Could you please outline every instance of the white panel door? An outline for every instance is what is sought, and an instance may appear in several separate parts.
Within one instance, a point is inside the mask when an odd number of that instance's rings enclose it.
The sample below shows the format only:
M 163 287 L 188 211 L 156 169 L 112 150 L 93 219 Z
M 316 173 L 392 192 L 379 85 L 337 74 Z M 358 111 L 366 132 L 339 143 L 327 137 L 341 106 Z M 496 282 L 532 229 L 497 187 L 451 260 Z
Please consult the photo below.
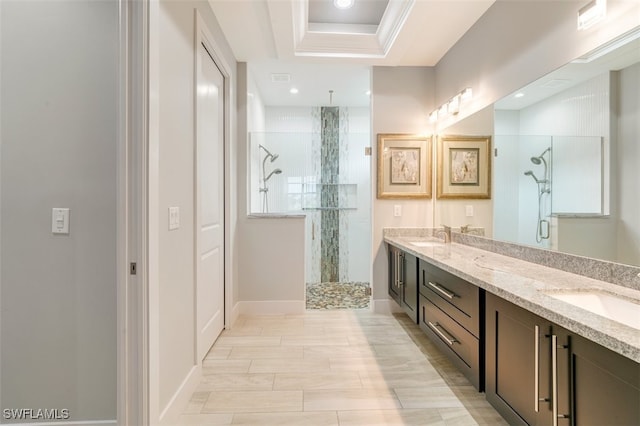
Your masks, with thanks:
M 202 360 L 224 327 L 224 162 L 224 78 L 204 46 L 200 44 L 197 60 L 197 81 L 196 124 L 197 132 L 196 155 L 196 242 L 197 250 L 196 273 L 197 280 L 196 303 L 198 335 L 198 355 Z

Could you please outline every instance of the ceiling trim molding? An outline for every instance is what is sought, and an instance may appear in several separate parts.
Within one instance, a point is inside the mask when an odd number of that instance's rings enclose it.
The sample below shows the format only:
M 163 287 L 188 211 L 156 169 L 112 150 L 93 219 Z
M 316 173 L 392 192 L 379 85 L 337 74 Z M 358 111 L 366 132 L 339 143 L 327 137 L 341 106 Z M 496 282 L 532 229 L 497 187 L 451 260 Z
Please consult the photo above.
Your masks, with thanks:
M 416 0 L 402 0 L 390 1 L 379 26 L 340 24 L 310 26 L 308 20 L 308 0 L 291 1 L 292 8 L 294 41 L 294 56 L 374 58 L 384 58 L 389 52 L 408 17 Z

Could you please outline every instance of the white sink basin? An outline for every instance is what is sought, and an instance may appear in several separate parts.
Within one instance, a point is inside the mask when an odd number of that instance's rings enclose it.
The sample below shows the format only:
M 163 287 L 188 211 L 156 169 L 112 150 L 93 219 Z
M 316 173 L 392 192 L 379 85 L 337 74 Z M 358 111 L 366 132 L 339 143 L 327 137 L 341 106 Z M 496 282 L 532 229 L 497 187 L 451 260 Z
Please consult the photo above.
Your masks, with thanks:
M 593 291 L 591 292 L 547 292 L 547 294 L 552 297 L 610 319 L 627 325 L 640 330 L 640 304 L 624 298 L 617 297 L 609 293 Z
M 411 242 L 409 243 L 418 247 L 438 247 L 443 245 L 444 244 L 439 242 L 419 241 L 414 241 L 416 242 Z

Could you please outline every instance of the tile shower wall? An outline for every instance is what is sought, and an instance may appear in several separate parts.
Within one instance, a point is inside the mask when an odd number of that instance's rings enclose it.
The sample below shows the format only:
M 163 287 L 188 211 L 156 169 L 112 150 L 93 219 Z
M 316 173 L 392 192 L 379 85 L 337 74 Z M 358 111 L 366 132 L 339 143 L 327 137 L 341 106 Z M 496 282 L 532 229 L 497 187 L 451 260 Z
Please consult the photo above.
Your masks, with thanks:
M 336 176 L 334 183 L 357 185 L 356 209 L 342 211 L 328 223 L 338 224 L 334 231 L 337 236 L 337 254 L 334 250 L 331 255 L 338 260 L 338 281 L 370 282 L 370 163 L 371 157 L 364 155 L 365 147 L 370 146 L 370 126 L 369 109 L 365 107 L 336 107 L 338 118 L 337 134 L 339 142 L 333 151 L 337 158 L 335 162 Z M 251 162 L 258 164 L 254 169 L 261 167 L 262 155 L 258 154 L 258 142 L 280 157 L 273 163 L 267 162 L 267 169 L 282 168 L 282 174 L 272 177 L 269 182 L 269 211 L 273 213 L 295 211 L 295 206 L 291 201 L 292 197 L 289 190 L 296 185 L 290 182 L 321 182 L 322 172 L 322 123 L 321 119 L 322 107 L 265 107 L 265 133 L 251 135 Z M 305 210 L 306 219 L 306 282 L 318 282 L 322 281 L 321 272 L 322 210 Z M 252 193 L 258 191 L 260 176 L 251 176 Z M 252 212 L 261 212 L 261 204 L 252 203 Z M 334 173 L 326 170 L 325 177 Z M 330 217 L 325 214 L 325 222 Z M 325 167 L 331 166 L 325 162 Z
M 339 191 L 340 157 L 340 112 L 338 107 L 321 107 L 321 172 L 320 176 L 321 188 L 321 252 L 320 256 L 321 274 L 321 282 L 338 282 L 340 278 L 340 228 Z

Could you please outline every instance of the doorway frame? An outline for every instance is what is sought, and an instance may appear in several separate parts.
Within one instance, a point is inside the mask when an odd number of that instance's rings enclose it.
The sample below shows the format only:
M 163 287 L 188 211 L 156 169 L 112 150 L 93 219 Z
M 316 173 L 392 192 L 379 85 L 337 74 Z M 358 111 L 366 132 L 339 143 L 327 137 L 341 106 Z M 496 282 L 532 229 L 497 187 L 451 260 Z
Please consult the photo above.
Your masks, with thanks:
M 159 104 L 159 0 L 128 1 L 119 0 L 119 20 L 120 24 L 119 61 L 118 185 L 117 309 L 117 423 L 124 425 L 146 425 L 166 421 L 159 405 L 159 365 L 157 356 L 159 352 L 158 305 L 159 237 L 157 231 L 160 221 L 158 192 L 159 186 L 159 149 L 158 142 Z M 233 320 L 233 273 L 231 223 L 237 209 L 233 208 L 231 162 L 232 142 L 234 135 L 232 114 L 235 103 L 233 99 L 234 70 L 224 58 L 222 51 L 196 7 L 194 14 L 196 39 L 201 39 L 224 77 L 224 169 L 223 173 L 224 185 L 224 327 L 229 328 Z M 136 263 L 136 275 L 130 274 L 131 263 Z
M 230 180 L 229 171 L 230 167 L 231 113 L 231 68 L 220 52 L 222 51 L 207 26 L 198 9 L 194 9 L 194 26 L 195 30 L 194 39 L 194 95 L 197 91 L 198 77 L 197 64 L 200 44 L 204 47 L 223 77 L 223 169 L 222 173 L 223 183 L 223 225 L 224 229 L 223 248 L 223 260 L 224 294 L 223 309 L 224 321 L 223 330 L 230 325 L 231 298 L 230 277 L 230 226 L 231 209 L 229 184 Z M 194 364 L 199 365 L 203 362 L 198 355 L 198 316 L 197 291 L 194 291 L 194 322 L 196 326 L 194 330 Z M 197 96 L 194 96 L 194 146 L 197 146 Z M 198 188 L 195 184 L 193 197 L 194 201 L 194 223 L 197 223 L 198 207 Z M 198 253 L 198 243 L 197 230 L 194 229 L 194 253 Z M 194 182 L 197 182 L 197 158 L 194 158 Z M 194 276 L 197 276 L 197 254 L 194 258 Z

